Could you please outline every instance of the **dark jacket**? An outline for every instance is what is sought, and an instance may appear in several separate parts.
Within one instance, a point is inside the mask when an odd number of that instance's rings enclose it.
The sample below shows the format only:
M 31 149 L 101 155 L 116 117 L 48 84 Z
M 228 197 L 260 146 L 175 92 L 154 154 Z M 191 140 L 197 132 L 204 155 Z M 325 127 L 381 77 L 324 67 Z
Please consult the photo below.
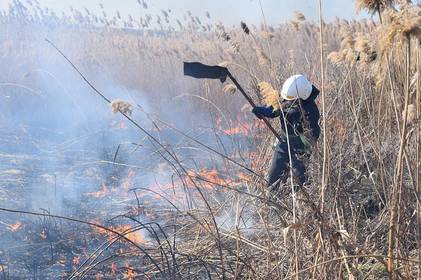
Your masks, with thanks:
M 320 114 L 315 101 L 320 91 L 314 86 L 313 87 L 312 92 L 309 98 L 305 100 L 283 101 L 281 105 L 283 109 L 283 115 L 281 110 L 274 110 L 273 106 L 265 107 L 255 107 L 252 112 L 259 118 L 265 117 L 272 118 L 281 117 L 281 127 L 285 134 L 286 133 L 285 124 L 283 117 L 284 115 L 286 121 L 288 134 L 292 136 L 293 135 L 299 136 L 304 134 L 306 135 L 310 135 L 313 140 L 318 140 L 320 133 L 320 127 L 318 123 L 320 118 Z M 310 133 L 303 133 L 308 131 Z

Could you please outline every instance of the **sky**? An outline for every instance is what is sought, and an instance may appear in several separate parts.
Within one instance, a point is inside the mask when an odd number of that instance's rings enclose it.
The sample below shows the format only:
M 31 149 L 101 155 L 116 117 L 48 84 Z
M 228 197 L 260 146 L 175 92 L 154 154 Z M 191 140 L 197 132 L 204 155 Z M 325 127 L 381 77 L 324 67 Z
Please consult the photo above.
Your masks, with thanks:
M 238 25 L 239 21 L 244 21 L 249 24 L 257 24 L 261 23 L 263 18 L 259 3 L 261 2 L 266 21 L 270 24 L 276 24 L 290 20 L 293 16 L 293 10 L 301 11 L 310 20 L 318 20 L 318 0 L 145 0 L 149 7 L 147 11 L 139 6 L 135 0 L 38 0 L 42 6 L 48 7 L 58 11 L 68 11 L 70 6 L 79 9 L 87 8 L 92 11 L 99 11 L 99 3 L 102 3 L 107 13 L 113 14 L 118 9 L 122 15 L 130 14 L 135 17 L 148 13 L 155 14 L 159 14 L 162 9 L 171 9 L 173 15 L 180 18 L 188 11 L 202 19 L 208 10 L 213 20 L 222 22 L 229 25 Z M 355 0 L 322 0 L 324 19 L 329 21 L 337 17 L 349 19 L 366 17 L 367 15 L 363 13 L 356 14 L 355 9 Z M 13 0 L 0 0 L 0 8 L 3 9 Z M 27 0 L 20 0 L 24 2 Z

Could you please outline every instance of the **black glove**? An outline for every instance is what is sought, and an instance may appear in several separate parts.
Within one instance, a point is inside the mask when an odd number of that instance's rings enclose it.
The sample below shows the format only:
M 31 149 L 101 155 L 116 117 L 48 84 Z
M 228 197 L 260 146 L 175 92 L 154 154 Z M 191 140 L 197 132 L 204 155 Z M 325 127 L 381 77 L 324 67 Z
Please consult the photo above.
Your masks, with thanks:
M 252 113 L 254 113 L 257 118 L 262 119 L 264 117 L 271 117 L 271 116 L 273 113 L 273 108 L 272 106 L 268 107 L 265 107 L 257 106 L 252 109 Z
M 264 118 L 263 117 L 263 115 L 262 111 L 263 107 L 255 107 L 252 109 L 252 113 L 256 115 L 255 116 L 260 119 Z

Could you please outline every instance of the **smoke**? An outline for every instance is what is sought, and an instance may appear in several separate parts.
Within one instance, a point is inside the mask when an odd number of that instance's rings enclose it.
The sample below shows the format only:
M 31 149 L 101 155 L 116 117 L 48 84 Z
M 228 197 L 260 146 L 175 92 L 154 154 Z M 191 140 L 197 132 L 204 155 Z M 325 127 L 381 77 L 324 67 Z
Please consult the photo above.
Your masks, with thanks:
M 205 209 L 202 199 L 195 192 L 190 175 L 219 183 L 239 181 L 235 169 L 205 148 L 171 128 L 167 124 L 231 157 L 240 146 L 243 152 L 239 157 L 244 164 L 247 151 L 243 137 L 234 134 L 242 129 L 230 129 L 236 124 L 227 108 L 235 108 L 234 115 L 239 111 L 240 105 L 234 97 L 217 96 L 218 102 L 227 107 L 219 108 L 209 90 L 197 81 L 183 77 L 181 58 L 170 53 L 162 42 L 156 56 L 141 52 L 140 46 L 143 37 L 120 30 L 109 30 L 105 28 L 73 26 L 45 21 L 39 25 L 19 17 L 0 15 L 1 23 L 8 32 L 0 34 L 5 44 L 0 44 L 0 61 L 9 67 L 0 69 L 0 181 L 4 187 L 0 192 L 0 205 L 8 208 L 56 214 L 112 225 L 127 222 L 112 218 L 126 212 L 142 221 L 169 222 L 154 214 L 147 215 L 145 209 L 173 211 L 166 198 L 180 209 L 191 207 Z M 58 242 L 79 230 L 88 236 L 92 230 L 66 226 L 61 227 L 52 219 L 39 221 L 30 217 L 13 215 L 2 212 L 0 216 L 0 229 L 19 220 L 25 231 L 1 236 L 0 265 L 5 253 L 9 263 L 14 263 L 20 270 L 19 257 L 28 256 L 22 263 L 31 262 L 35 253 L 28 254 L 14 249 L 23 238 L 35 252 L 46 242 Z M 122 100 L 130 103 L 133 110 L 131 118 L 155 138 L 161 145 L 151 139 L 119 113 L 113 113 L 111 106 L 95 93 L 63 57 L 46 42 L 45 37 L 54 42 L 96 88 L 110 100 Z M 239 222 L 234 216 L 237 210 L 229 209 L 217 216 L 217 222 L 225 231 L 237 227 L 243 229 L 252 225 L 252 220 Z M 206 195 L 213 194 L 215 185 L 196 179 Z M 57 248 L 69 254 L 66 261 L 71 262 L 73 253 L 67 248 Z M 224 198 L 224 192 L 215 191 L 216 195 L 221 202 Z M 181 61 L 179 65 L 164 60 L 174 58 Z M 63 270 L 48 266 L 52 274 Z M 129 48 L 125 49 L 125 39 L 132 40 Z M 164 59 L 159 56 L 161 51 L 169 53 Z M 50 260 L 48 256 L 39 258 L 39 262 Z M 73 265 L 67 262 L 66 269 L 70 271 Z M 218 173 L 220 168 L 226 171 L 225 176 Z M 148 38 L 153 44 L 154 35 Z M 25 233 L 31 237 L 18 236 Z M 165 150 L 176 156 L 176 160 Z
M 7 134 L 1 145 L 4 156 L 3 168 L 20 170 L 24 182 L 22 187 L 25 191 L 25 208 L 32 211 L 42 208 L 61 213 L 64 202 L 80 200 L 83 193 L 96 190 L 105 178 L 91 178 L 85 174 L 88 168 L 107 169 L 107 165 L 96 166 L 95 162 L 106 160 L 112 161 L 112 155 L 120 143 L 137 143 L 141 138 L 138 132 L 118 114 L 113 114 L 109 105 L 95 95 L 92 91 L 58 54 L 41 37 L 29 43 L 24 41 L 19 42 L 26 46 L 31 44 L 30 57 L 25 57 L 18 53 L 9 57 L 11 66 L 8 71 L 2 71 L 2 80 L 6 80 L 10 85 L 2 87 L 1 118 L 1 126 Z M 145 110 L 149 110 L 148 100 L 143 92 L 130 90 L 97 67 L 94 73 L 88 71 L 87 75 L 103 92 L 109 98 L 127 100 L 132 103 L 141 105 Z M 68 56 L 77 61 L 79 57 L 79 50 L 83 48 L 83 40 L 76 42 L 67 42 L 60 39 L 55 42 L 63 47 Z M 22 160 L 7 160 L 7 155 L 21 155 Z M 145 117 L 138 113 L 132 116 L 140 122 L 145 121 Z M 121 148 L 119 158 L 124 158 L 125 148 Z M 71 51 L 65 50 L 67 45 L 72 45 Z M 37 30 L 38 34 L 43 34 L 45 30 Z M 12 200 L 5 205 L 15 204 Z
M 18 205 L 18 200 L 5 201 L 4 205 L 30 210 L 46 209 L 57 214 L 68 214 L 68 210 L 86 201 L 87 193 L 98 192 L 103 184 L 119 193 L 122 188 L 122 181 L 131 168 L 136 171 L 131 187 L 147 187 L 156 183 L 167 184 L 175 171 L 170 168 L 162 169 L 168 155 L 121 115 L 112 113 L 110 105 L 97 95 L 93 91 L 60 55 L 42 39 L 44 35 L 52 39 L 98 89 L 110 100 L 123 100 L 129 102 L 134 110 L 131 117 L 152 134 L 164 145 L 174 150 L 186 166 L 198 166 L 217 165 L 220 159 L 209 160 L 209 153 L 191 147 L 183 136 L 167 128 L 161 122 L 153 124 L 150 118 L 158 118 L 183 131 L 200 131 L 199 138 L 206 143 L 215 142 L 212 124 L 208 111 L 198 111 L 197 103 L 204 102 L 205 108 L 214 106 L 191 95 L 173 97 L 179 93 L 169 92 L 166 85 L 149 93 L 133 86 L 127 86 L 117 79 L 114 73 L 128 70 L 101 61 L 85 47 L 93 45 L 81 36 L 78 41 L 68 41 L 76 36 L 61 36 L 61 32 L 73 32 L 69 30 L 53 31 L 34 26 L 26 26 L 31 32 L 13 42 L 22 45 L 22 52 L 11 52 L 8 57 L 10 66 L 9 71 L 0 73 L 2 79 L 11 85 L 2 87 L 3 93 L 0 107 L 1 115 L 0 124 L 12 140 L 4 141 L 0 144 L 6 155 L 22 156 L 25 160 L 14 161 L 6 160 L 1 165 L 6 169 L 18 169 L 23 179 L 22 188 L 24 205 Z M 229 136 L 218 139 L 229 151 L 234 145 Z M 103 211 L 106 206 L 96 207 L 98 212 Z M 157 92 L 161 93 L 159 97 L 155 96 Z

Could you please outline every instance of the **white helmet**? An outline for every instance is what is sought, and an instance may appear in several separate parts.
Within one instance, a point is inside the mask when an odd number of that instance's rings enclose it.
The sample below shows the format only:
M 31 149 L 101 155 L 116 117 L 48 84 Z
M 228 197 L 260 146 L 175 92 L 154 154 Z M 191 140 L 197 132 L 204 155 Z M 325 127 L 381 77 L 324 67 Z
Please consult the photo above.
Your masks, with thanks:
M 311 95 L 312 89 L 312 83 L 310 83 L 306 77 L 300 74 L 292 76 L 285 81 L 282 87 L 281 94 L 282 98 L 288 100 L 294 100 L 300 98 L 304 100 L 306 100 Z

